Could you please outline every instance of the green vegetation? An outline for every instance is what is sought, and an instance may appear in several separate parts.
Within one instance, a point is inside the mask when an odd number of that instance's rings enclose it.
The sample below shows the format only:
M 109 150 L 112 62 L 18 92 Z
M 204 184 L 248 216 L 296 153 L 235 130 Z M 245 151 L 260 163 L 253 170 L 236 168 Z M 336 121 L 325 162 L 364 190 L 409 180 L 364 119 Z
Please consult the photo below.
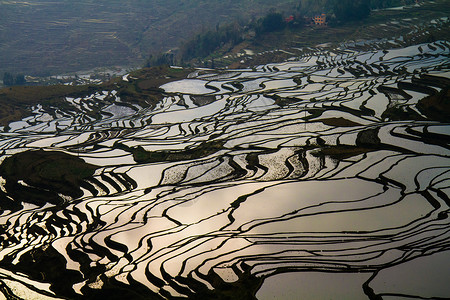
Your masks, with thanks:
M 306 16 L 312 16 L 317 14 L 326 13 L 331 13 L 332 7 L 332 1 L 330 0 L 299 0 L 296 9 L 301 15 Z
M 360 124 L 344 118 L 342 117 L 335 117 L 331 118 L 326 118 L 318 120 L 319 121 L 320 121 L 324 124 L 329 126 L 340 127 L 350 127 L 361 126 L 361 124 Z
M 327 156 L 333 159 L 342 160 L 359 155 L 364 154 L 371 152 L 376 151 L 376 149 L 354 146 L 338 145 L 340 146 L 328 146 L 319 148 L 312 154 L 318 157 L 323 156 Z
M 416 15 L 421 22 L 431 15 L 434 17 L 445 16 L 445 11 L 441 11 L 449 0 L 441 0 L 437 3 L 431 2 L 422 6 L 400 10 L 382 10 L 372 11 L 372 9 L 416 3 L 412 0 L 401 0 L 355 1 L 322 0 L 318 1 L 301 0 L 292 8 L 283 12 L 272 10 L 262 17 L 243 22 L 235 22 L 228 25 L 216 26 L 215 30 L 206 30 L 183 44 L 178 51 L 164 53 L 158 56 L 153 56 L 148 60 L 147 65 L 177 64 L 201 67 L 229 67 L 233 68 L 248 67 L 269 61 L 276 62 L 288 58 L 285 54 L 266 53 L 269 57 L 252 57 L 251 65 L 242 65 L 242 57 L 236 54 L 245 49 L 250 49 L 256 52 L 279 48 L 284 49 L 290 48 L 311 47 L 324 43 L 337 43 L 350 39 L 356 40 L 367 39 L 385 38 L 386 34 L 385 28 L 378 27 L 383 23 L 387 23 Z M 328 26 L 312 26 L 312 16 L 325 13 Z M 412 29 L 397 27 L 388 34 L 406 35 Z M 425 42 L 416 39 L 424 37 L 417 35 L 409 37 L 412 43 Z M 428 35 L 433 35 L 431 27 Z M 426 42 L 434 40 L 430 37 Z M 234 61 L 229 60 L 234 56 Z M 222 57 L 228 57 L 225 61 Z
M 124 150 L 133 154 L 134 160 L 138 163 L 149 163 L 169 161 L 171 162 L 182 161 L 201 158 L 215 153 L 223 149 L 224 141 L 210 141 L 202 143 L 196 147 L 182 150 L 172 151 L 147 151 L 140 146 L 134 147 L 129 147 L 119 142 L 114 143 L 114 148 L 120 149 Z
M 410 5 L 415 3 L 417 1 L 413 0 L 370 0 L 370 3 L 371 9 L 377 9 L 391 7 L 395 7 L 403 5 Z
M 271 11 L 263 17 L 245 24 L 240 24 L 237 22 L 223 26 L 216 26 L 216 30 L 209 30 L 197 35 L 192 39 L 182 45 L 178 54 L 172 53 L 164 53 L 157 56 L 150 56 L 145 66 L 171 65 L 176 64 L 184 65 L 193 59 L 204 58 L 209 56 L 219 49 L 225 48 L 225 51 L 230 51 L 237 45 L 245 41 L 254 36 L 258 38 L 268 33 L 281 31 L 287 27 L 289 22 L 284 17 L 281 13 L 275 11 Z M 214 69 L 214 58 L 212 58 L 210 67 Z M 300 23 L 295 22 L 296 26 Z
M 50 87 L 42 86 L 16 86 L 0 89 L 0 105 L 2 108 L 0 111 L 0 125 L 7 125 L 12 121 L 19 120 L 30 114 L 29 110 L 31 106 L 38 104 L 45 106 L 57 106 L 62 109 L 67 108 L 69 104 L 64 99 L 64 97 L 75 97 L 93 92 L 100 88 L 96 86 L 75 86 L 55 85 Z
M 5 72 L 3 78 L 3 84 L 7 86 L 18 85 L 22 85 L 26 83 L 26 82 L 25 78 L 23 74 L 18 74 L 14 76 L 14 75 L 8 72 Z
M 341 22 L 346 22 L 350 21 L 363 19 L 367 17 L 370 13 L 370 1 L 364 0 L 333 0 L 333 11 L 335 15 L 337 20 Z
M 331 26 L 335 20 L 333 16 L 334 9 L 339 9 L 342 22 L 348 16 L 353 19 L 367 14 L 367 7 L 364 3 L 371 3 L 370 9 L 414 3 L 414 0 L 373 0 L 369 1 L 305 0 L 283 0 L 274 2 L 270 0 L 214 1 L 163 0 L 149 1 L 133 0 L 127 1 L 85 0 L 79 1 L 37 0 L 32 3 L 16 1 L 0 1 L 0 53 L 0 73 L 22 74 L 45 76 L 100 67 L 119 65 L 126 66 L 174 64 L 207 57 L 210 61 L 209 66 L 225 66 L 211 63 L 218 57 L 215 53 L 223 53 L 232 52 L 242 42 L 257 43 L 251 34 L 255 31 L 261 33 L 258 39 L 274 31 L 282 33 L 285 26 L 292 30 L 294 23 L 301 26 L 309 18 L 317 14 L 326 13 Z M 279 20 L 281 14 L 283 22 L 288 17 L 293 16 L 295 20 L 287 25 Z M 355 9 L 365 9 L 364 13 L 354 12 Z M 299 36 L 302 30 L 294 30 Z M 310 37 L 301 40 L 305 44 Z M 275 36 L 274 46 L 278 43 Z
M 285 20 L 282 14 L 272 10 L 264 17 L 252 20 L 248 23 L 234 23 L 230 25 L 216 26 L 215 30 L 200 34 L 180 49 L 181 59 L 176 56 L 176 52 L 167 52 L 156 64 L 170 64 L 174 62 L 184 61 L 185 65 L 219 67 L 250 67 L 260 64 L 285 60 L 295 54 L 279 51 L 264 51 L 277 48 L 289 50 L 293 47 L 298 48 L 312 47 L 322 43 L 337 43 L 347 40 L 367 39 L 368 40 L 385 38 L 387 34 L 405 37 L 402 46 L 450 38 L 449 30 L 429 26 L 422 29 L 423 34 L 415 32 L 411 33 L 411 26 L 392 26 L 386 27 L 386 23 L 407 18 L 416 18 L 421 22 L 446 16 L 449 12 L 448 0 L 439 0 L 418 7 L 401 10 L 388 10 L 372 11 L 367 18 L 327 27 L 313 26 L 295 26 Z M 129 82 L 117 78 L 99 85 L 77 86 L 54 85 L 50 88 L 35 86 L 12 86 L 0 90 L 0 125 L 4 126 L 30 115 L 30 109 L 33 105 L 54 106 L 76 111 L 65 99 L 65 97 L 82 97 L 101 91 L 109 91 L 116 90 L 123 101 L 145 107 L 152 107 L 164 97 L 164 92 L 158 88 L 163 84 L 175 80 L 184 78 L 192 71 L 188 69 L 178 69 L 162 66 L 155 68 L 145 68 L 132 73 Z M 292 9 L 306 12 L 326 6 L 326 2 L 298 1 L 300 7 Z M 236 55 L 244 49 L 250 49 L 256 52 L 264 52 L 264 54 L 251 56 L 242 63 L 242 56 Z M 398 3 L 393 1 L 379 1 L 378 6 L 382 6 L 388 3 Z M 94 117 L 98 117 L 96 107 L 89 114 Z M 294 20 L 299 22 L 301 14 L 294 14 Z M 412 115 L 407 111 L 399 118 L 405 118 Z M 396 115 L 399 109 L 392 107 L 392 115 Z M 199 103 L 207 102 L 211 99 L 199 99 Z M 278 104 L 282 105 L 290 99 L 285 99 Z M 15 78 L 16 76 L 8 72 L 9 77 Z M 255 36 L 255 31 L 264 32 Z M 394 118 L 386 114 L 386 118 Z M 105 101 L 112 100 L 106 97 Z
M 366 7 L 370 9 L 375 9 L 391 7 L 399 6 L 404 5 L 409 5 L 415 3 L 415 0 L 354 0 L 356 1 L 344 0 L 301 0 L 298 1 L 297 10 L 302 12 L 305 15 L 311 15 L 323 13 L 330 13 L 336 9 L 348 9 Z
M 7 126 L 10 122 L 19 120 L 30 115 L 30 107 L 39 104 L 45 107 L 53 106 L 70 111 L 78 110 L 64 99 L 68 96 L 74 98 L 88 96 L 98 92 L 116 90 L 122 101 L 129 103 L 137 104 L 143 107 L 152 107 L 164 97 L 163 91 L 158 87 L 166 83 L 184 78 L 193 70 L 189 69 L 175 69 L 164 66 L 152 68 L 146 68 L 136 71 L 131 74 L 132 79 L 128 82 L 124 81 L 120 78 L 115 78 L 100 85 L 81 85 L 73 86 L 63 85 L 41 86 L 16 86 L 0 89 L 0 125 Z M 98 117 L 98 107 L 89 112 L 90 116 L 94 117 Z M 105 101 L 112 100 L 107 98 Z
M 289 10 L 296 5 L 297 0 L 280 0 L 275 2 L 271 0 L 214 1 L 208 0 L 154 0 L 150 1 L 134 0 L 122 1 L 112 0 L 86 0 L 72 1 L 50 0 L 34 0 L 30 2 L 22 1 L 0 1 L 0 75 L 5 72 L 20 73 L 35 76 L 45 76 L 109 66 L 141 66 L 150 54 L 156 55 L 177 47 L 184 42 L 194 37 L 198 33 L 214 28 L 219 24 L 230 24 L 238 20 L 246 22 L 254 17 L 259 17 L 274 7 L 282 11 Z
M 62 152 L 37 150 L 19 153 L 5 159 L 0 166 L 0 176 L 6 180 L 5 187 L 8 194 L 11 198 L 7 197 L 3 192 L 0 192 L 0 209 L 12 209 L 20 207 L 21 204 L 10 199 L 18 199 L 41 206 L 50 203 L 57 205 L 61 205 L 67 201 L 62 195 L 74 198 L 78 198 L 84 194 L 80 188 L 83 184 L 83 180 L 90 178 L 98 167 L 87 163 L 81 159 Z
M 221 27 L 217 27 L 215 31 L 208 31 L 202 34 L 199 34 L 193 39 L 184 44 L 181 48 L 180 54 L 180 58 L 181 62 L 188 61 L 194 58 L 201 57 L 205 57 L 209 55 L 219 48 L 225 45 L 231 48 L 239 43 L 243 41 L 243 29 L 238 23 L 233 23 L 233 24 Z
M 279 31 L 283 29 L 287 26 L 287 24 L 282 15 L 282 14 L 275 12 L 271 12 L 264 17 L 259 20 L 257 25 L 255 26 L 255 30 L 256 34 L 261 35 L 265 33 L 270 32 Z
M 448 122 L 450 119 L 450 82 L 446 88 L 442 89 L 439 93 L 425 98 L 419 101 L 417 108 L 425 115 L 431 119 L 436 120 L 442 122 Z

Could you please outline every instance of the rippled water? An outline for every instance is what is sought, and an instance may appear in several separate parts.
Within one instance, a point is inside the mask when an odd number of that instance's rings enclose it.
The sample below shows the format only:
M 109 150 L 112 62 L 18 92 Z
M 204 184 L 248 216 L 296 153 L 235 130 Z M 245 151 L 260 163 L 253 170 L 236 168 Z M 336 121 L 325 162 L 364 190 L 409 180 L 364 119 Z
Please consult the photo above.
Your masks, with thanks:
M 63 151 L 98 166 L 94 177 L 82 188 L 84 195 L 59 206 L 49 204 L 38 206 L 24 202 L 22 210 L 3 210 L 1 215 L 0 292 L 26 298 L 93 298 L 108 290 L 120 295 L 154 297 L 210 297 L 228 292 L 263 299 L 300 297 L 304 299 L 375 299 L 375 294 L 387 299 L 417 297 L 450 297 L 450 290 L 444 279 L 449 277 L 449 217 L 450 194 L 449 125 L 427 119 L 416 107 L 417 101 L 427 96 L 427 91 L 442 89 L 442 83 L 427 82 L 428 89 L 419 89 L 406 85 L 427 75 L 449 77 L 449 43 L 440 41 L 396 50 L 359 52 L 347 50 L 318 51 L 317 55 L 303 57 L 285 63 L 264 65 L 254 69 L 199 73 L 191 78 L 163 85 L 168 96 L 153 110 L 122 106 L 119 97 L 113 105 L 105 105 L 101 120 L 71 111 L 48 111 L 36 106 L 33 116 L 11 125 L 9 131 L 0 135 L 0 147 L 4 158 L 29 149 L 38 149 Z M 115 147 L 118 142 L 129 147 L 140 146 L 147 151 L 179 151 L 193 148 L 195 155 L 138 163 L 126 147 Z M 66 276 L 64 282 L 48 275 L 40 277 L 26 268 L 38 268 L 37 253 L 60 266 L 58 276 Z M 105 93 L 67 101 L 87 112 L 92 105 L 101 106 Z M 413 113 L 416 118 L 394 120 L 384 113 L 393 107 Z M 0 186 L 8 194 L 2 178 Z

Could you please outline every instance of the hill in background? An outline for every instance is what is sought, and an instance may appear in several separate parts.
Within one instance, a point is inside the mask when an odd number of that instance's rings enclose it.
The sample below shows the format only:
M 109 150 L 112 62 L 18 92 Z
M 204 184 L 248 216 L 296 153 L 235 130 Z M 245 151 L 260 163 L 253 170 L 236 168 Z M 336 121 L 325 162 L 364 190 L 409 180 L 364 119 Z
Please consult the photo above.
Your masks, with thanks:
M 124 66 L 141 65 L 150 54 L 166 51 L 191 38 L 195 33 L 238 20 L 244 22 L 262 15 L 275 6 L 279 10 L 294 10 L 298 1 L 290 0 L 280 0 L 275 4 L 269 0 L 214 1 L 208 0 L 155 0 L 151 1 L 131 0 L 127 1 L 107 0 L 83 0 L 79 1 L 43 0 L 32 1 L 0 1 L 0 75 L 5 72 L 22 73 L 33 75 L 49 75 L 98 67 L 120 65 Z

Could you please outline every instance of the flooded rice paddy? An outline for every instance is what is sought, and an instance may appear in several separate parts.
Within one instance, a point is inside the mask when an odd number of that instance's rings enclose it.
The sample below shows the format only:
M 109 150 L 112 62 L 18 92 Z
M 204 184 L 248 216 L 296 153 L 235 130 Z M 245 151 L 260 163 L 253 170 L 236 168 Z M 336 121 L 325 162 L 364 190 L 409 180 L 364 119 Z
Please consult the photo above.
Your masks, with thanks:
M 448 216 L 450 201 L 450 128 L 447 123 L 434 120 L 417 107 L 418 101 L 449 86 L 449 43 L 440 41 L 400 49 L 359 52 L 343 49 L 325 50 L 277 64 L 269 64 L 250 69 L 222 71 L 206 70 L 197 72 L 187 79 L 162 85 L 166 97 L 153 110 L 123 103 L 117 95 L 108 91 L 75 99 L 66 99 L 76 110 L 44 109 L 37 105 L 30 117 L 10 124 L 0 136 L 0 149 L 3 162 L 26 150 L 63 152 L 73 157 L 73 164 L 79 166 L 81 159 L 96 171 L 78 181 L 70 179 L 67 171 L 65 180 L 79 183 L 80 194 L 70 193 L 57 185 L 54 203 L 41 202 L 12 191 L 7 177 L 0 177 L 2 203 L 15 202 L 0 212 L 0 293 L 26 299 L 95 298 L 101 295 L 135 298 L 210 298 L 215 296 L 267 299 L 370 299 L 449 298 L 450 289 L 446 281 L 450 275 L 450 220 Z M 15 185 L 41 192 L 52 188 L 34 187 L 32 178 L 15 176 Z M 87 113 L 99 107 L 102 114 L 94 118 Z M 114 97 L 114 103 L 104 103 L 105 97 Z

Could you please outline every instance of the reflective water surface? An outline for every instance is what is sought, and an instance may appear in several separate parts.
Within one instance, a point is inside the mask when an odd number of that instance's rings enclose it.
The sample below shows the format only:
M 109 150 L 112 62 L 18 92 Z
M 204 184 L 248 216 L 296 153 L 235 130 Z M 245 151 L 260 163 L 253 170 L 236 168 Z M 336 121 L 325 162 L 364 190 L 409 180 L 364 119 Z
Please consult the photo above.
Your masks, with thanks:
M 450 297 L 447 283 L 449 262 L 450 127 L 445 123 L 433 120 L 416 107 L 419 100 L 448 86 L 449 62 L 449 43 L 439 42 L 386 51 L 317 50 L 316 54 L 283 63 L 264 65 L 255 69 L 198 72 L 189 78 L 164 85 L 168 96 L 153 110 L 122 106 L 118 96 L 114 105 L 104 105 L 104 115 L 98 119 L 71 111 L 47 111 L 37 106 L 31 117 L 10 125 L 10 130 L 0 135 L 2 160 L 27 150 L 59 151 L 80 158 L 95 168 L 95 172 L 81 184 L 79 197 L 61 194 L 62 204 L 38 203 L 15 198 L 5 178 L 0 178 L 0 188 L 8 199 L 22 202 L 20 207 L 1 210 L 0 290 L 4 295 L 13 294 L 23 298 L 94 298 L 109 291 L 129 297 L 209 297 L 223 293 L 242 293 L 260 299 L 286 298 L 315 299 L 374 299 L 377 294 L 385 299 Z M 102 107 L 102 94 L 66 101 L 86 112 L 92 104 Z M 141 159 L 130 150 L 139 148 L 142 152 L 159 154 Z M 49 275 L 44 271 L 51 263 L 58 267 L 57 274 Z M 17 184 L 33 186 L 25 178 Z

